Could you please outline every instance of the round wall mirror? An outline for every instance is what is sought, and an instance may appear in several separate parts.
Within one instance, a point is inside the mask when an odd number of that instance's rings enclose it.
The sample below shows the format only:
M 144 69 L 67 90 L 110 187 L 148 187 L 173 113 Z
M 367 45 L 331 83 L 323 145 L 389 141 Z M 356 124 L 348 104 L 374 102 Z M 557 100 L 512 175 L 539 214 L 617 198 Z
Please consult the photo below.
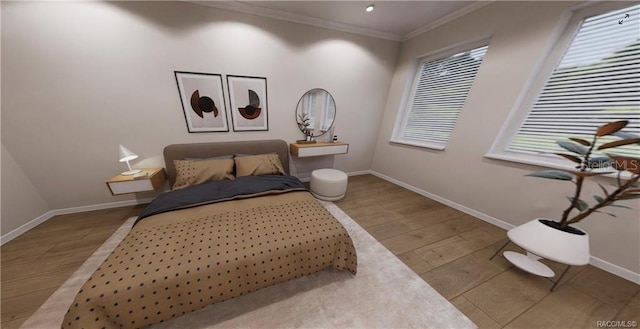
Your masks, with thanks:
M 320 136 L 328 132 L 333 125 L 336 113 L 336 108 L 334 100 L 330 93 L 323 89 L 316 88 L 306 92 L 298 102 L 296 110 L 296 119 L 299 129 L 306 135 Z

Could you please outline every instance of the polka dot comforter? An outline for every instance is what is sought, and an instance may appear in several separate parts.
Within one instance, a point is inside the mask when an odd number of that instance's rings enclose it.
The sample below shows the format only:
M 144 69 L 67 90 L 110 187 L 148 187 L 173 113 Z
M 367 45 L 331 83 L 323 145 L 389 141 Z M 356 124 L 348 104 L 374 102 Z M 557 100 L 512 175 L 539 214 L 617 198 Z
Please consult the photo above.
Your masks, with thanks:
M 306 191 L 293 191 L 289 193 L 278 192 L 274 194 L 210 204 L 157 214 L 140 221 L 82 287 L 65 317 L 62 328 L 139 328 L 180 316 L 209 305 L 247 294 L 253 291 L 329 268 L 348 271 L 356 275 L 357 259 L 353 243 L 344 227 L 319 203 Z

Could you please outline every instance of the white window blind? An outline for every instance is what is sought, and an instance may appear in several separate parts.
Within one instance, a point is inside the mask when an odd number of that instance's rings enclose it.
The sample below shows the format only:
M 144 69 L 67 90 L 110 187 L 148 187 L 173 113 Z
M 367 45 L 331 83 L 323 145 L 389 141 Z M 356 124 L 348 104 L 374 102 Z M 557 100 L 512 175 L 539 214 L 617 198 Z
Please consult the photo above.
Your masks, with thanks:
M 564 151 L 555 142 L 569 137 L 592 136 L 598 126 L 608 122 L 619 120 L 631 121 L 624 132 L 640 134 L 640 4 L 629 7 L 586 18 L 581 25 L 567 50 L 559 62 L 534 103 L 528 115 L 509 145 L 508 150 L 529 153 L 549 153 Z M 618 147 L 615 152 L 621 155 L 640 156 L 640 145 Z
M 488 46 L 484 46 L 457 53 L 447 57 L 424 61 L 420 64 L 417 78 L 414 84 L 411 102 L 403 120 L 396 138 L 400 142 L 406 141 L 411 142 L 425 142 L 444 147 L 450 138 L 457 120 L 479 68 L 485 56 Z

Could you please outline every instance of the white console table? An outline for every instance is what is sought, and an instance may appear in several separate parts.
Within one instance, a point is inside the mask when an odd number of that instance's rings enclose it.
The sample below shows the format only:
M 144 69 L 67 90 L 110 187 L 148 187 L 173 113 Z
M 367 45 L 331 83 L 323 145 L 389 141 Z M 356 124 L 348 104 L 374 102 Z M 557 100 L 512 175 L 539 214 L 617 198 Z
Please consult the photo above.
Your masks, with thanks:
M 349 144 L 342 142 L 318 142 L 314 143 L 290 143 L 290 150 L 291 154 L 298 158 L 331 155 L 344 154 L 348 153 Z

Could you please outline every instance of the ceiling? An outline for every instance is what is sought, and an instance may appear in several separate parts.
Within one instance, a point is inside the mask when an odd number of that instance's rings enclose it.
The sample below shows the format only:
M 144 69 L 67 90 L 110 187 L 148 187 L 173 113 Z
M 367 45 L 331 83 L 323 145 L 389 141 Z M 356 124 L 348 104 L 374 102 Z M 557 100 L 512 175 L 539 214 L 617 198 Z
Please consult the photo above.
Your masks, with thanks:
M 191 1 L 202 5 L 243 12 L 251 14 L 354 33 L 398 41 L 404 40 L 486 5 L 490 1 Z M 374 4 L 375 10 L 369 13 L 365 12 L 365 7 L 370 4 Z

